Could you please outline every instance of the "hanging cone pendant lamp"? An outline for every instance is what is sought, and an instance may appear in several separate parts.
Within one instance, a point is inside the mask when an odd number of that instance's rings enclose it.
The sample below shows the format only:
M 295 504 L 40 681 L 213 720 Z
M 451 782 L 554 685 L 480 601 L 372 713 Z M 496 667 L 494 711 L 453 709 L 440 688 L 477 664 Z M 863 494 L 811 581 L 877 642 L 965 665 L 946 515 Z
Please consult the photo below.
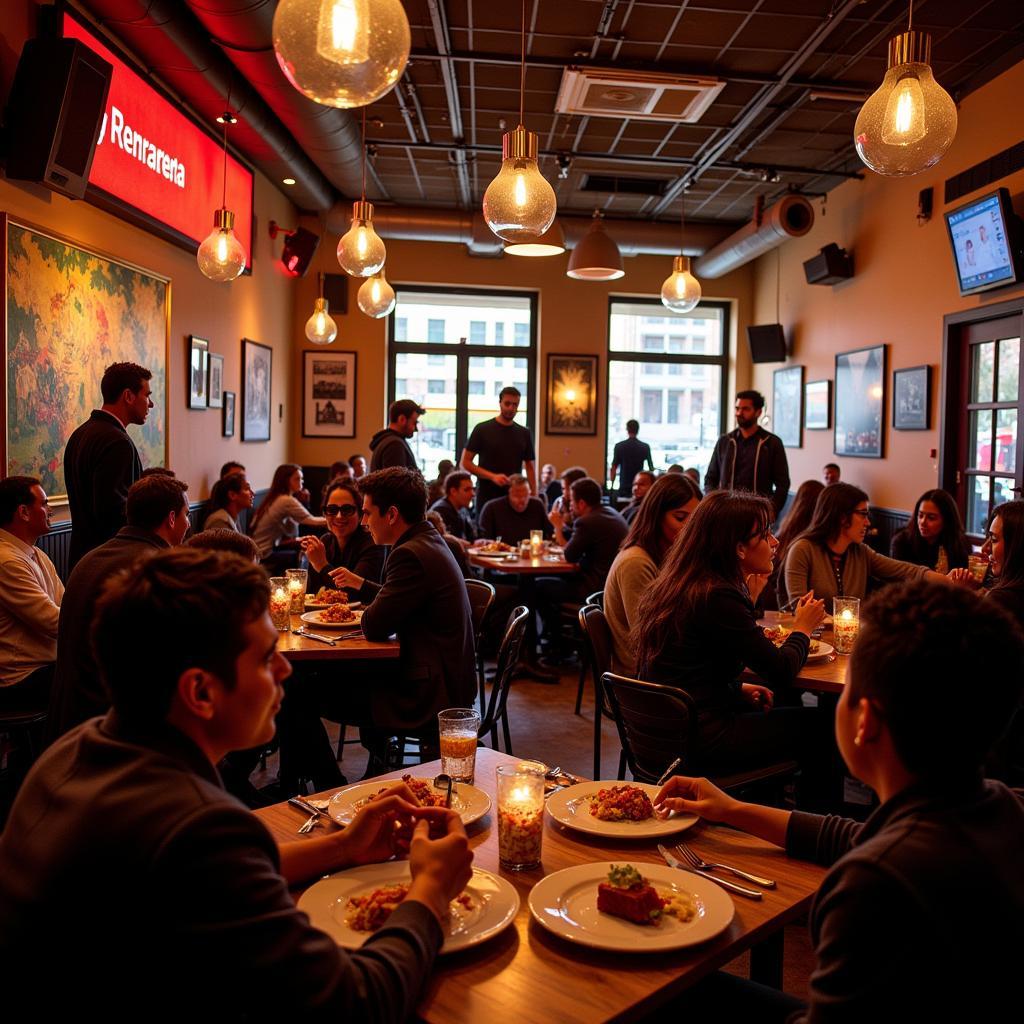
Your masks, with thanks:
M 602 217 L 599 211 L 595 211 L 593 221 L 588 232 L 571 252 L 566 275 L 577 280 L 594 281 L 614 280 L 624 276 L 624 272 L 621 254 L 615 242 L 605 231 Z

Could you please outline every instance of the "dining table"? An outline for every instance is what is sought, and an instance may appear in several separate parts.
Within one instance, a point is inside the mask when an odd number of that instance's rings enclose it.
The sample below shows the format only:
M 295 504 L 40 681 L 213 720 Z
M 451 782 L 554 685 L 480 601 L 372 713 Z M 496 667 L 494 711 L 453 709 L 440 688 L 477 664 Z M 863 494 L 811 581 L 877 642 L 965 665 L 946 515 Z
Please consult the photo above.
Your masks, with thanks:
M 290 616 L 290 629 L 279 633 L 278 650 L 291 662 L 310 662 L 397 659 L 400 655 L 400 643 L 395 637 L 384 641 L 369 641 L 356 624 L 350 629 L 339 630 L 305 624 L 298 613 Z M 332 640 L 332 644 L 294 632 L 300 628 Z
M 846 672 L 849 656 L 837 654 L 833 651 L 830 655 L 819 657 L 810 656 L 798 672 L 793 684 L 796 688 L 822 695 L 830 695 L 834 698 L 841 694 L 845 686 Z M 757 622 L 760 627 L 770 627 L 780 625 L 792 628 L 794 617 L 782 615 L 777 612 L 768 612 Z M 833 642 L 833 635 L 829 619 L 816 637 L 831 646 Z M 748 680 L 755 680 L 759 678 L 756 673 L 749 669 L 745 669 L 743 679 Z
M 736 830 L 701 821 L 668 841 L 684 840 L 706 860 L 723 862 L 777 881 L 777 888 L 764 888 L 761 901 L 733 895 L 735 914 L 727 929 L 700 945 L 664 952 L 612 952 L 590 948 L 555 936 L 533 920 L 527 898 L 535 883 L 564 868 L 597 862 L 664 865 L 653 840 L 627 840 L 587 835 L 555 822 L 548 813 L 544 818 L 541 865 L 533 870 L 514 872 L 503 869 L 498 857 L 496 766 L 515 764 L 519 759 L 481 746 L 476 753 L 475 786 L 488 794 L 492 810 L 467 828 L 475 866 L 506 879 L 518 893 L 521 902 L 511 926 L 480 945 L 438 957 L 417 1010 L 418 1019 L 435 1024 L 567 1024 L 640 1019 L 749 950 L 751 978 L 780 986 L 785 926 L 803 917 L 827 869 L 787 857 L 781 848 Z M 255 812 L 279 842 L 303 841 L 296 831 L 306 817 L 284 802 Z M 407 773 L 430 778 L 440 771 L 439 760 L 378 777 L 382 783 Z M 681 885 L 694 876 L 680 872 Z M 292 891 L 297 900 L 305 887 Z

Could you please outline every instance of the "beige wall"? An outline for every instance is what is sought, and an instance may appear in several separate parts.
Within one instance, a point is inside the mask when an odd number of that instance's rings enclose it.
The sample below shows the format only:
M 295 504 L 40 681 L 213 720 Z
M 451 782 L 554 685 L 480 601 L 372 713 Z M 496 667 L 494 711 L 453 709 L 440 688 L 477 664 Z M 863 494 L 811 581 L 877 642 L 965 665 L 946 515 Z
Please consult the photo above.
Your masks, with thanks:
M 1024 62 L 966 98 L 960 108 L 958 135 L 948 153 L 934 168 L 908 179 L 883 178 L 865 169 L 865 180 L 847 182 L 828 195 L 826 216 L 818 215 L 811 233 L 758 260 L 755 266 L 755 323 L 782 322 L 793 345 L 789 362 L 805 366 L 805 380 L 834 378 L 834 353 L 884 343 L 890 347 L 887 392 L 885 460 L 834 458 L 832 431 L 804 431 L 802 449 L 788 451 L 794 488 L 804 479 L 819 476 L 824 462 L 838 461 L 844 479 L 862 485 L 879 506 L 910 509 L 921 492 L 937 484 L 937 459 L 930 454 L 939 444 L 938 404 L 941 369 L 943 316 L 957 311 L 980 308 L 1024 295 L 1023 287 L 999 289 L 982 297 L 960 297 L 943 216 L 944 180 L 1021 140 L 1020 100 L 1024 92 Z M 927 363 L 933 366 L 932 431 L 904 432 L 892 430 L 892 370 Z M 855 278 L 834 287 L 806 285 L 802 264 L 831 241 L 853 252 Z M 915 218 L 919 190 L 932 186 L 936 205 L 931 220 L 919 228 Z M 1009 187 L 1019 214 L 1024 212 L 1024 171 L 985 188 Z M 771 401 L 772 375 L 775 365 L 755 366 L 751 380 Z M 780 284 L 779 312 L 776 318 L 776 281 Z M 950 209 L 981 193 L 955 200 Z

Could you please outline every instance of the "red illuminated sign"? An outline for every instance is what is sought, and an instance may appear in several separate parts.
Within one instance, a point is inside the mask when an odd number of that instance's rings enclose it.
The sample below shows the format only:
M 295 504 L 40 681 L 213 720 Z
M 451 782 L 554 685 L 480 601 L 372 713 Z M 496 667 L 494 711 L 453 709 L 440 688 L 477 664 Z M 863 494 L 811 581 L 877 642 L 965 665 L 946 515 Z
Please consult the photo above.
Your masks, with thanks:
M 214 211 L 222 206 L 223 147 L 147 82 L 88 29 L 65 12 L 62 26 L 65 37 L 78 39 L 113 65 L 111 88 L 89 180 L 90 191 L 98 189 L 197 246 L 213 229 Z M 226 205 L 235 215 L 234 231 L 247 252 L 247 267 L 251 267 L 252 239 L 253 174 L 229 154 L 227 161 Z

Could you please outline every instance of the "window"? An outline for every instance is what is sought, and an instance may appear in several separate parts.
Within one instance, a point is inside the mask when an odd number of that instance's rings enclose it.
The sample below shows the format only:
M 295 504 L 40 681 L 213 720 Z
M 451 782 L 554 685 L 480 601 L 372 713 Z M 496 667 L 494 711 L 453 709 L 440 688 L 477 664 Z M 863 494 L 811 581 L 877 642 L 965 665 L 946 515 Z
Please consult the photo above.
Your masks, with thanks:
M 662 390 L 641 389 L 640 393 L 641 403 L 641 422 L 645 424 L 660 424 L 662 420 L 662 404 L 663 394 Z
M 486 322 L 482 321 L 470 321 L 469 328 L 469 342 L 472 344 L 484 344 L 486 341 Z
M 407 395 L 408 390 L 408 383 L 406 379 L 399 378 L 395 380 L 395 392 L 398 397 Z
M 427 338 L 428 342 L 444 342 L 445 336 L 445 321 L 442 319 L 429 319 L 427 325 Z
M 680 390 L 668 390 L 667 421 L 670 424 L 678 424 L 683 422 L 685 406 L 685 402 L 688 392 Z
M 642 346 L 644 351 L 651 351 L 660 352 L 664 350 L 664 337 L 661 335 L 644 335 L 642 339 Z
M 428 366 L 440 366 L 445 364 L 446 355 L 442 354 L 429 353 L 427 356 L 427 362 Z
M 468 395 L 481 395 L 485 394 L 485 382 L 481 380 L 470 380 L 468 383 Z
M 446 384 L 445 380 L 431 379 L 427 383 L 427 392 L 430 394 L 443 394 L 446 389 Z
M 530 344 L 530 327 L 529 323 L 516 322 L 514 325 L 514 344 L 517 346 L 525 346 Z
M 496 322 L 494 325 L 494 338 L 495 344 L 504 344 L 504 322 Z
M 394 328 L 396 341 L 407 341 L 408 321 L 406 317 L 397 317 L 395 320 L 395 326 Z

